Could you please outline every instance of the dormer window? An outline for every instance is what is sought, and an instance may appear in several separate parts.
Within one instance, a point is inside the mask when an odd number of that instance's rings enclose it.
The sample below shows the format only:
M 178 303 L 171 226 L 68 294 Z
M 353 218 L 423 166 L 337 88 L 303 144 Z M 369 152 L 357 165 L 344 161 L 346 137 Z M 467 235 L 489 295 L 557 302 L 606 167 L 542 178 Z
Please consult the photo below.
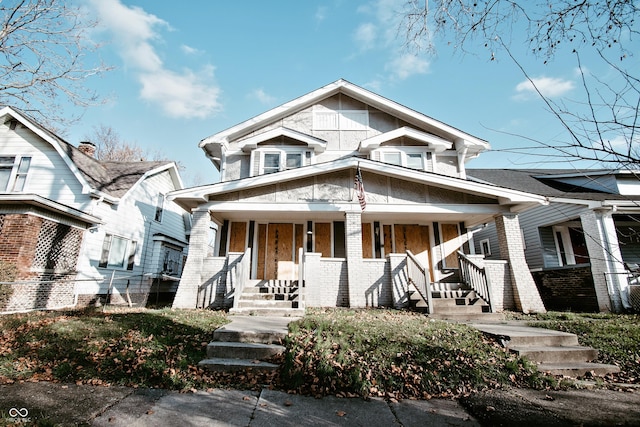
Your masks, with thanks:
M 372 151 L 370 158 L 373 160 L 378 160 L 385 163 L 406 167 L 411 169 L 433 171 L 432 158 L 432 153 L 423 149 L 417 149 L 409 147 L 393 148 L 383 148 Z
M 0 192 L 20 192 L 24 190 L 27 177 L 31 162 L 31 157 L 9 156 L 2 156 L 0 159 Z
M 274 173 L 280 171 L 298 168 L 311 163 L 311 151 L 292 147 L 292 148 L 283 149 L 267 148 L 254 150 L 252 154 L 252 176 Z

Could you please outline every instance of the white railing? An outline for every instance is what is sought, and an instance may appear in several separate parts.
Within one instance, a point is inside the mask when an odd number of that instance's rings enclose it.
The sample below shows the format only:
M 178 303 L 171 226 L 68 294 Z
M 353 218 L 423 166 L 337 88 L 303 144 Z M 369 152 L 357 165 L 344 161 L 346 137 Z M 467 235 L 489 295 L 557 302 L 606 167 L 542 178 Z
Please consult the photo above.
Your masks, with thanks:
M 245 286 L 248 282 L 250 277 L 251 267 L 251 248 L 247 248 L 241 260 L 236 267 L 235 276 L 234 297 L 233 306 L 234 310 L 238 308 L 239 300 Z
M 479 266 L 476 264 L 462 252 L 458 252 L 458 257 L 462 281 L 476 293 L 481 298 L 488 304 L 490 312 L 493 312 L 490 283 L 484 267 Z
M 413 285 L 423 299 L 427 304 L 427 314 L 432 314 L 434 310 L 432 299 L 431 287 L 427 275 L 428 273 L 425 268 L 416 258 L 410 250 L 407 250 L 407 270 L 409 283 Z

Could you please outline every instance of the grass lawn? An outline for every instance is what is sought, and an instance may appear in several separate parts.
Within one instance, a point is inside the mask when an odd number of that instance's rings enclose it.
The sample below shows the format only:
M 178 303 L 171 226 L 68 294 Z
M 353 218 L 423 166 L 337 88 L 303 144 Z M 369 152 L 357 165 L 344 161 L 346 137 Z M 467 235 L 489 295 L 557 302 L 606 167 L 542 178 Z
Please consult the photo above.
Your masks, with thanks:
M 87 309 L 63 312 L 37 312 L 0 316 L 0 384 L 22 380 L 42 380 L 96 384 L 114 384 L 132 386 L 183 389 L 200 386 L 202 382 L 196 365 L 201 360 L 211 336 L 212 331 L 228 322 L 225 313 L 207 310 L 180 311 L 164 310 L 106 310 Z
M 205 357 L 206 347 L 214 330 L 228 322 L 225 312 L 205 310 L 87 310 L 60 312 L 40 312 L 0 316 L 0 384 L 18 381 L 54 381 L 104 385 L 108 384 L 181 390 L 220 387 L 259 388 L 266 384 L 278 389 L 313 395 L 378 396 L 389 398 L 420 398 L 461 396 L 481 389 L 502 387 L 507 384 L 523 387 L 554 387 L 558 381 L 538 373 L 533 365 L 509 353 L 474 329 L 464 325 L 431 320 L 420 314 L 390 310 L 308 310 L 304 319 L 292 323 L 285 343 L 287 351 L 275 361 L 281 363 L 281 372 L 274 374 L 212 374 L 204 372 L 196 364 Z M 602 362 L 619 364 L 626 382 L 638 382 L 640 329 L 638 316 L 548 314 L 544 316 L 520 316 L 536 325 L 578 333 L 581 343 L 600 349 Z

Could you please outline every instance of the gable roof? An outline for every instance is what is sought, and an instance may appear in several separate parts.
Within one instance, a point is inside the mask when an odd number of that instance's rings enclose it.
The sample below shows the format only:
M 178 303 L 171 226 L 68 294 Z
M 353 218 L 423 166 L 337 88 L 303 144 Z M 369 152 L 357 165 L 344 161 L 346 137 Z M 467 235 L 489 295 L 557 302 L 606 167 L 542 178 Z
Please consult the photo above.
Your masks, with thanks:
M 619 201 L 623 202 L 640 200 L 640 195 L 634 196 L 620 194 L 612 189 L 608 191 L 603 191 L 607 188 L 602 180 L 609 177 L 624 175 L 637 178 L 639 171 L 627 171 L 600 169 L 578 171 L 574 169 L 467 169 L 467 179 L 479 182 L 491 183 L 495 185 L 499 185 L 516 190 L 525 191 L 543 195 L 551 199 L 581 202 L 588 204 L 595 202 Z M 640 191 L 640 180 L 637 185 Z M 574 178 L 583 178 L 580 181 Z
M 344 94 L 382 111 L 399 118 L 408 123 L 418 128 L 432 130 L 437 134 L 442 134 L 446 135 L 459 146 L 464 146 L 466 155 L 472 157 L 489 148 L 488 142 L 388 99 L 342 79 L 325 86 L 227 129 L 205 138 L 199 143 L 199 147 L 203 149 L 207 157 L 219 168 L 223 154 L 228 148 L 228 142 L 249 134 L 269 124 L 316 104 L 320 101 L 338 94 Z
M 171 170 L 172 176 L 177 188 L 183 188 L 175 163 L 167 161 L 113 162 L 102 162 L 84 153 L 77 148 L 41 125 L 24 113 L 12 107 L 5 107 L 0 110 L 0 118 L 10 117 L 18 121 L 51 145 L 60 155 L 83 186 L 86 193 L 94 193 L 115 204 L 144 177 L 165 170 Z

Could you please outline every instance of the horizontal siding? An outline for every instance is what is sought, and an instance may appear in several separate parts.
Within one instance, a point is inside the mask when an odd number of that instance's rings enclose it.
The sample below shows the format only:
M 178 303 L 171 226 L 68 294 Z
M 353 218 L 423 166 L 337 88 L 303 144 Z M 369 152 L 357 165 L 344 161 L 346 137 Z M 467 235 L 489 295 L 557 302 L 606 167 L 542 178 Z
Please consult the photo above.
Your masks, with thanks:
M 6 125 L 0 125 L 0 156 L 31 156 L 32 160 L 23 192 L 36 194 L 80 210 L 86 210 L 90 204 L 90 199 L 88 195 L 82 193 L 82 185 L 63 159 L 53 147 L 29 130 L 19 125 L 15 130 L 10 130 Z
M 96 214 L 105 221 L 105 225 L 86 235 L 84 244 L 81 269 L 89 276 L 98 278 L 110 275 L 112 270 L 97 268 L 101 253 L 104 236 L 109 233 L 139 242 L 133 271 L 118 270 L 116 275 L 141 275 L 147 273 L 156 273 L 159 268 L 161 249 L 161 243 L 153 241 L 153 234 L 161 233 L 182 241 L 186 241 L 185 228 L 182 209 L 172 202 L 165 201 L 163 217 L 161 223 L 154 220 L 158 193 L 165 194 L 176 189 L 170 177 L 170 173 L 165 171 L 150 177 L 138 184 L 122 199 L 120 204 L 113 207 L 102 202 L 96 209 Z

